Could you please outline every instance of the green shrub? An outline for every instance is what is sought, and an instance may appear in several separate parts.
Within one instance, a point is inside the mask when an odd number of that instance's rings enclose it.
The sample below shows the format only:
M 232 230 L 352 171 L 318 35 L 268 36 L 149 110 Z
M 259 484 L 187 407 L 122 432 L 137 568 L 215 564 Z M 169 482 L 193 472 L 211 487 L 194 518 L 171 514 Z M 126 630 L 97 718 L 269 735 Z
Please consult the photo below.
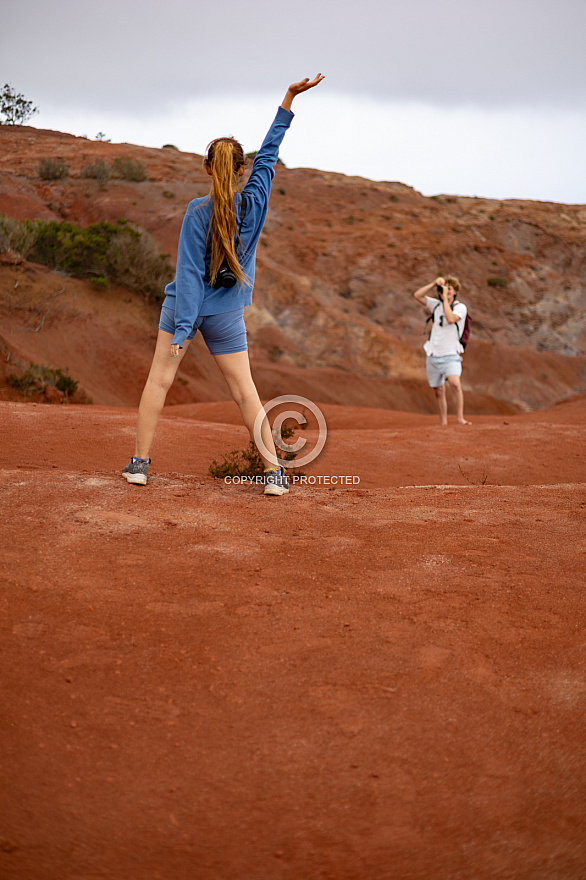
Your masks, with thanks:
M 7 377 L 7 384 L 22 394 L 27 395 L 34 393 L 36 391 L 42 390 L 42 387 L 39 383 L 39 377 L 34 374 L 32 370 L 29 368 L 19 377 L 12 371 Z M 31 365 L 32 367 L 36 365 Z
M 258 152 L 257 150 L 253 151 L 252 151 L 245 154 L 245 157 L 250 160 L 254 161 Z M 285 163 L 283 161 L 279 156 L 276 163 L 285 167 L 286 167 Z
M 254 441 L 250 441 L 245 450 L 233 450 L 223 456 L 223 460 L 219 463 L 214 459 L 210 465 L 208 471 L 209 475 L 218 479 L 222 479 L 228 476 L 240 476 L 249 477 L 264 476 L 265 467 Z M 285 424 L 281 426 L 280 437 L 284 440 L 289 440 L 295 435 L 295 428 Z M 279 462 L 294 461 L 297 453 L 293 452 L 284 452 L 278 449 Z M 273 431 L 275 441 L 280 440 Z M 299 474 L 302 472 L 294 471 L 293 473 Z
M 179 151 L 179 147 L 178 149 L 174 144 L 164 144 L 162 148 L 165 149 L 172 149 L 178 151 Z
M 69 222 L 51 221 L 36 221 L 37 235 L 36 242 L 30 253 L 30 260 L 45 265 L 54 270 L 59 268 L 79 277 L 106 276 L 108 250 L 114 236 L 118 234 L 121 227 L 117 224 L 108 223 L 103 221 L 83 229 Z
M 20 223 L 0 215 L 0 249 L 9 249 L 24 256 L 19 247 L 23 249 L 30 260 L 78 277 L 87 278 L 99 286 L 105 286 L 110 282 L 116 282 L 142 293 L 147 297 L 162 297 L 164 288 L 173 278 L 174 271 L 167 254 L 162 254 L 154 240 L 149 233 L 135 228 L 120 218 L 115 224 L 104 221 L 82 228 L 68 222 L 27 220 Z
M 233 450 L 223 455 L 223 460 L 219 463 L 214 459 L 210 465 L 208 471 L 209 475 L 218 479 L 222 479 L 228 476 L 246 476 L 251 477 L 264 475 L 264 466 L 255 444 L 250 440 L 248 447 L 243 450 Z
M 125 180 L 136 182 L 141 182 L 147 179 L 147 173 L 145 165 L 141 160 L 124 157 L 119 157 L 114 160 L 114 169 L 117 176 Z
M 491 277 L 487 278 L 487 283 L 490 287 L 499 288 L 506 288 L 508 283 L 506 279 L 500 275 L 495 277 Z
M 71 377 L 68 373 L 59 369 L 54 372 L 56 378 L 54 382 L 56 388 L 64 393 L 66 397 L 73 396 L 77 390 L 79 383 Z
M 80 175 L 85 178 L 95 179 L 101 184 L 106 183 L 111 177 L 111 170 L 107 163 L 103 160 L 97 160 L 83 167 Z
M 65 395 L 66 399 L 74 395 L 77 390 L 79 383 L 72 378 L 66 370 L 48 368 L 31 363 L 19 378 L 13 373 L 8 374 L 7 384 L 27 397 L 37 392 L 43 392 L 45 385 L 53 385 Z

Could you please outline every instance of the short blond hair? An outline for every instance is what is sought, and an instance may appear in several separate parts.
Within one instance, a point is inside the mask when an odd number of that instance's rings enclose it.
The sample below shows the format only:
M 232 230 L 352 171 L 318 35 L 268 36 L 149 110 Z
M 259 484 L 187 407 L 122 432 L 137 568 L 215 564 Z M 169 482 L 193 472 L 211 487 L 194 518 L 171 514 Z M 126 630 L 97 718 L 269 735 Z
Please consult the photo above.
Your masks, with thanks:
M 445 279 L 446 286 L 451 286 L 457 294 L 459 291 L 461 286 L 459 280 L 456 276 L 447 276 Z

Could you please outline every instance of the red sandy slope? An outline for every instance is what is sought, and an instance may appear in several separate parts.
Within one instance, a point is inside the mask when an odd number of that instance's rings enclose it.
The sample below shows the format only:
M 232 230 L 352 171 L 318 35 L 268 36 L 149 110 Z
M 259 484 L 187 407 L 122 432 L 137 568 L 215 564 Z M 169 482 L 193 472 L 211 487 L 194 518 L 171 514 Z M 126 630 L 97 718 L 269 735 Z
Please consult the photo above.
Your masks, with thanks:
M 360 475 L 359 486 L 296 489 L 283 499 L 267 499 L 255 489 L 225 486 L 205 476 L 210 459 L 246 440 L 227 403 L 171 407 L 162 418 L 154 452 L 154 475 L 148 487 L 129 487 L 118 474 L 132 447 L 134 410 L 0 403 L 2 670 L 0 875 L 4 880 L 117 877 L 184 880 L 381 880 L 583 879 L 586 863 L 584 787 L 584 537 L 586 464 L 583 445 L 584 397 L 537 415 L 475 418 L 472 427 L 439 429 L 433 417 L 323 406 L 331 430 L 325 452 L 306 473 Z

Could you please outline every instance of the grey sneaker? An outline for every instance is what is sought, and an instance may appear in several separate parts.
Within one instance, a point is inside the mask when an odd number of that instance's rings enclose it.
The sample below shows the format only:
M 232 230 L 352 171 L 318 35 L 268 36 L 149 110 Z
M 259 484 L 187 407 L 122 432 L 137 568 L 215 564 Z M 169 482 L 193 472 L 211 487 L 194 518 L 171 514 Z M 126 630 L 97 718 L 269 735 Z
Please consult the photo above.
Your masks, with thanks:
M 265 474 L 265 486 L 264 495 L 282 495 L 289 492 L 289 488 L 286 474 L 282 466 L 278 470 L 270 471 Z
M 151 461 L 150 458 L 146 460 L 135 460 L 134 457 L 124 469 L 122 473 L 123 477 L 125 477 L 128 483 L 146 485 L 147 481 L 149 465 Z

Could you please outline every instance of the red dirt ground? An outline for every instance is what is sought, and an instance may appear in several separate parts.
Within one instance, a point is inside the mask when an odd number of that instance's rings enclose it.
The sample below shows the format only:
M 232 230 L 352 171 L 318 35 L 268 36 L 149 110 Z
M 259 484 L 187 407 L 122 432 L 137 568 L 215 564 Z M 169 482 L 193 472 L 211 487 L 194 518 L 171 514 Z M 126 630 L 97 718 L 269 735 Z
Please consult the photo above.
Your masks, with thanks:
M 519 416 L 476 416 L 471 427 L 440 429 L 434 416 L 323 406 L 330 430 L 325 453 L 305 471 L 311 475 L 356 475 L 360 485 L 296 487 L 286 498 L 267 499 L 255 488 L 224 485 L 205 475 L 211 458 L 246 441 L 231 404 L 219 402 L 167 408 L 156 439 L 152 480 L 147 488 L 127 486 L 118 473 L 132 449 L 134 410 L 0 402 L 2 668 L 0 877 L 12 880 L 93 880 L 102 877 L 177 880 L 574 880 L 586 877 L 584 562 L 586 398 L 581 397 L 543 412 Z

